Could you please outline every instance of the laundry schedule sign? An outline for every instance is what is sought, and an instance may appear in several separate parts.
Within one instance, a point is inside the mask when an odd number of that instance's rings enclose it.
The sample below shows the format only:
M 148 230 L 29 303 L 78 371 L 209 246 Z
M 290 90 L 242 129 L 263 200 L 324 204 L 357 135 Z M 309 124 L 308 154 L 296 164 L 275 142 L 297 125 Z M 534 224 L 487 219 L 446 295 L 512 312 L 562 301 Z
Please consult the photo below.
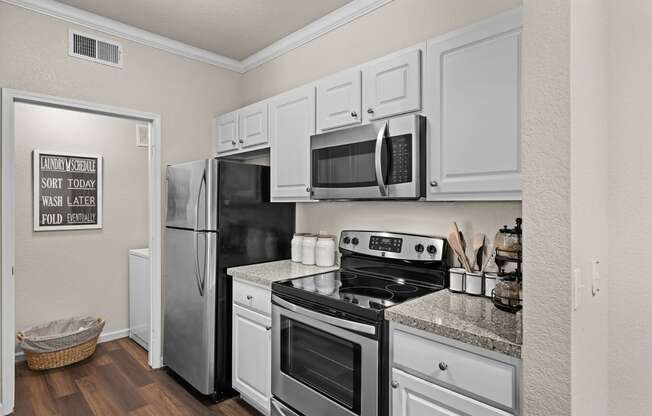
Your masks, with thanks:
M 93 229 L 102 228 L 102 155 L 74 154 L 68 154 L 33 150 L 34 198 L 34 231 Z

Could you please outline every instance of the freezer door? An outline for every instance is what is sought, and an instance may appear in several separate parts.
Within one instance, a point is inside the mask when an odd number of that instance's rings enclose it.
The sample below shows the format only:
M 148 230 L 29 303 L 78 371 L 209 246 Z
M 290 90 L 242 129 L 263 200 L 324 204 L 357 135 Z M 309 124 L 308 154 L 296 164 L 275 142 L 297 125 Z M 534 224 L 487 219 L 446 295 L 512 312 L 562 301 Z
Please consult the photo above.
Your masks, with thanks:
M 216 230 L 215 217 L 215 197 L 214 186 L 216 178 L 216 160 L 200 160 L 196 161 L 168 166 L 166 175 L 167 183 L 167 209 L 166 226 L 171 227 L 194 230 Z
M 203 394 L 211 394 L 214 390 L 215 322 L 215 272 L 217 268 L 215 262 L 216 232 L 197 232 L 166 228 L 165 256 L 166 262 L 164 296 L 164 331 L 163 354 L 165 364 Z

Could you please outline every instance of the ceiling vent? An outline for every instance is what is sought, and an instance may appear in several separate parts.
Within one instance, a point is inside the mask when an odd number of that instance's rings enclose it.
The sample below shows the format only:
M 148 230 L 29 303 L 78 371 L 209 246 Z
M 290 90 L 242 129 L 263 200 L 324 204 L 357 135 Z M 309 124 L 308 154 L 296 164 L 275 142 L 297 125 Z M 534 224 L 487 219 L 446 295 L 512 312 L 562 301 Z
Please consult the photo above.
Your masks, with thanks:
M 69 32 L 69 55 L 79 58 L 120 68 L 122 68 L 122 46 L 117 42 L 99 38 L 95 36 L 71 30 Z

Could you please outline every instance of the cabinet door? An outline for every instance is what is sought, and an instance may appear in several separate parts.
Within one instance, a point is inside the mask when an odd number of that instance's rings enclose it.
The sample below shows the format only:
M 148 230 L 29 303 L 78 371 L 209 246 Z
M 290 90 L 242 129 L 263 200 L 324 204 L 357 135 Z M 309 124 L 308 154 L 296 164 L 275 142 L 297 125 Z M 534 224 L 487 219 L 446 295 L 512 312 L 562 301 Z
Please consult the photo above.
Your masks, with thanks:
M 428 43 L 427 87 L 427 101 L 430 137 L 430 179 L 428 199 L 519 199 L 521 187 L 520 128 L 520 69 L 521 19 L 519 13 L 508 13 L 484 22 L 457 36 L 439 41 L 435 40 Z
M 266 102 L 261 102 L 243 108 L 238 111 L 239 125 L 239 140 L 242 149 L 248 149 L 254 147 L 263 147 L 269 143 L 268 132 L 268 110 Z
M 369 121 L 399 114 L 417 111 L 421 110 L 421 50 L 415 50 L 396 57 L 386 59 L 363 69 L 363 104 L 365 121 Z
M 361 112 L 361 71 L 356 69 L 343 72 L 320 80 L 317 85 L 317 130 L 321 131 L 356 124 L 360 124 L 362 119 Z
M 215 122 L 215 149 L 217 154 L 234 151 L 238 149 L 238 113 L 236 111 L 216 117 Z
M 269 414 L 271 394 L 271 318 L 265 316 L 234 304 L 233 309 L 232 338 L 232 383 L 234 388 L 243 395 L 245 399 L 265 414 Z
M 393 368 L 392 373 L 392 416 L 466 416 L 470 415 L 477 416 L 509 416 L 510 414 L 444 388 Z
M 271 178 L 271 193 L 272 201 L 281 201 L 285 202 L 298 201 L 306 201 L 310 199 L 310 136 L 315 133 L 315 89 L 312 85 L 297 89 L 273 98 L 270 102 Z

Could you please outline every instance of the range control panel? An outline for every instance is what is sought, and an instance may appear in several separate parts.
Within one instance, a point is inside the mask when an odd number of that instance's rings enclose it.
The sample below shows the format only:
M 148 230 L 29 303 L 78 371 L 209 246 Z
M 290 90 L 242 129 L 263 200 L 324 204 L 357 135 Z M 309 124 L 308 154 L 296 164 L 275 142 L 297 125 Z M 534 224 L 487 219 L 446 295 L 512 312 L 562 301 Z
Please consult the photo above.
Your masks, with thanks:
M 400 253 L 401 251 L 403 239 L 395 237 L 387 237 L 376 235 L 371 235 L 369 242 L 369 249 L 373 250 L 391 252 L 396 253 Z
M 434 261 L 442 261 L 445 239 L 438 237 L 376 231 L 367 231 L 345 230 L 341 233 L 339 246 L 341 250 L 346 250 L 362 254 L 395 259 L 409 260 Z

